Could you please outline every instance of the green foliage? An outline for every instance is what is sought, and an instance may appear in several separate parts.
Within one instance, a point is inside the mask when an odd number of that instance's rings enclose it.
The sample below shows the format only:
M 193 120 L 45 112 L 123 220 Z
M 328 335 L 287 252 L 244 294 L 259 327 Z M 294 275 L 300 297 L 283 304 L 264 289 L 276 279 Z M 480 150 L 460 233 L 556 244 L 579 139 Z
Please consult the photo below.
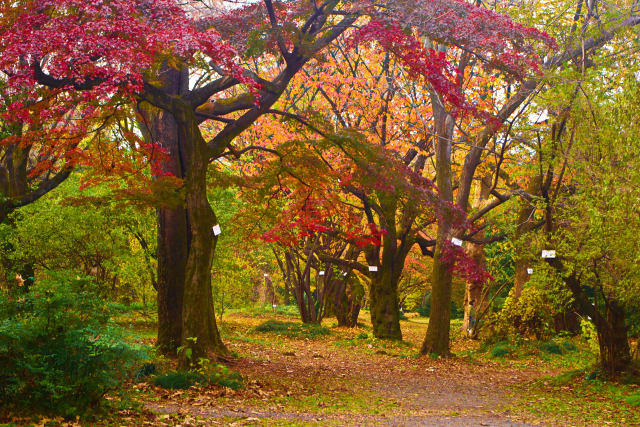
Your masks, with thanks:
M 541 343 L 539 346 L 540 350 L 546 353 L 553 354 L 562 354 L 563 352 L 561 345 L 553 341 L 548 341 Z
M 298 323 L 290 322 L 283 322 L 275 320 L 269 320 L 253 329 L 258 332 L 269 333 L 273 333 L 277 335 L 284 336 L 291 338 L 314 338 L 325 335 L 328 335 L 330 332 L 328 328 L 317 324 Z
M 599 354 L 599 347 L 598 336 L 597 331 L 595 325 L 591 321 L 583 319 L 580 324 L 581 328 L 581 334 L 583 338 L 587 341 L 591 350 L 595 354 Z
M 109 322 L 110 313 L 106 304 L 96 294 L 96 285 L 88 279 L 71 279 L 58 276 L 56 279 L 36 284 L 29 293 L 15 299 L 4 294 L 0 294 L 0 406 L 8 405 L 71 416 L 82 414 L 100 404 L 105 393 L 119 388 L 134 366 L 144 355 L 141 351 L 124 342 L 120 331 Z
M 523 291 L 520 298 L 516 299 L 511 296 L 507 298 L 501 311 L 491 316 L 492 331 L 498 338 L 502 339 L 515 336 L 534 336 L 539 339 L 549 336 L 551 333 L 553 306 L 548 300 L 545 293 L 539 288 L 535 286 L 527 286 Z
M 624 399 L 626 403 L 632 406 L 639 407 L 640 407 L 640 392 L 636 392 L 628 396 Z
M 512 354 L 515 349 L 514 346 L 506 342 L 498 342 L 491 348 L 490 352 L 490 356 L 494 358 L 499 358 L 507 356 Z
M 26 268 L 35 268 L 35 278 L 40 280 L 44 269 L 51 271 L 66 271 L 81 276 L 93 276 L 102 295 L 126 304 L 136 301 L 153 299 L 151 281 L 155 276 L 155 236 L 154 215 L 151 209 L 134 208 L 112 200 L 112 194 L 105 185 L 80 191 L 80 178 L 75 174 L 62 185 L 36 202 L 17 210 L 8 221 L 0 225 L 0 262 L 5 278 L 12 283 L 16 273 L 21 273 Z
M 237 391 L 243 387 L 243 381 L 242 377 L 239 373 L 231 371 L 224 365 L 215 365 L 209 368 L 205 371 L 171 371 L 158 376 L 154 378 L 153 383 L 158 386 L 168 389 L 187 389 L 193 386 L 200 386 L 217 385 L 230 388 Z

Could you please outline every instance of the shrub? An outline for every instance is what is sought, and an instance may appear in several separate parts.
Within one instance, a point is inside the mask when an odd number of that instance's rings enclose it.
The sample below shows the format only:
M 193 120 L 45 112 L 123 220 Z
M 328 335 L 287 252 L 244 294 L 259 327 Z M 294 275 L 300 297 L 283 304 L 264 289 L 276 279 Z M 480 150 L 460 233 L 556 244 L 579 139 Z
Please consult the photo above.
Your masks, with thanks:
M 0 294 L 0 406 L 9 406 L 72 416 L 82 414 L 101 403 L 101 399 L 106 393 L 119 387 L 136 361 L 143 356 L 142 352 L 123 342 L 120 331 L 109 323 L 109 312 L 105 303 L 97 297 L 93 283 L 85 279 L 58 279 L 36 284 L 30 292 L 17 298 L 10 298 L 4 294 Z
M 563 349 L 562 348 L 559 344 L 552 341 L 548 341 L 540 344 L 539 347 L 540 350 L 546 353 L 553 354 L 558 354 L 558 355 L 563 353 Z
M 254 330 L 258 332 L 269 332 L 292 338 L 297 338 L 301 337 L 314 338 L 318 336 L 329 334 L 329 328 L 316 324 L 312 324 L 289 322 L 285 322 L 274 320 L 268 320 L 255 328 Z
M 492 328 L 492 333 L 496 335 L 499 339 L 505 339 L 517 336 L 535 336 L 536 340 L 541 340 L 551 335 L 552 314 L 554 313 L 554 309 L 552 305 L 546 297 L 545 293 L 535 286 L 525 287 L 520 297 L 516 299 L 511 295 L 507 298 L 501 311 L 490 316 L 490 321 Z
M 511 354 L 514 350 L 516 348 L 512 345 L 506 342 L 499 342 L 493 346 L 490 351 L 490 355 L 495 358 L 498 357 L 504 357 Z

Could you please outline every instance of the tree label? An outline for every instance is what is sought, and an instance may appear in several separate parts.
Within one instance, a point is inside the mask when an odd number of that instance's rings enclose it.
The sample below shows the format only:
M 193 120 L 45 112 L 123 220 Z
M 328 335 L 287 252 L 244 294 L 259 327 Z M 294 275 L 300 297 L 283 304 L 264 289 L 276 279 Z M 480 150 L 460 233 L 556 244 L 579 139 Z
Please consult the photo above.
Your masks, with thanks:
M 369 272 L 376 272 L 378 271 L 378 267 L 376 266 L 369 266 L 368 268 Z
M 269 276 L 266 272 L 264 275 L 265 278 Z
M 219 224 L 217 224 L 212 227 L 212 229 L 215 237 L 221 234 L 221 228 Z
M 319 276 L 324 276 L 325 275 L 325 271 L 319 271 Z
M 276 309 L 274 308 L 277 308 L 277 306 L 278 305 L 274 304 L 273 303 L 272 308 Z
M 541 258 L 556 258 L 556 251 L 554 250 L 542 250 Z
M 456 246 L 462 246 L 463 242 L 463 241 L 455 237 L 451 239 L 451 242 Z
M 533 274 L 533 269 L 531 268 L 527 268 L 527 272 L 529 275 Z
M 344 272 L 343 275 L 344 276 L 346 277 L 348 274 L 347 272 Z

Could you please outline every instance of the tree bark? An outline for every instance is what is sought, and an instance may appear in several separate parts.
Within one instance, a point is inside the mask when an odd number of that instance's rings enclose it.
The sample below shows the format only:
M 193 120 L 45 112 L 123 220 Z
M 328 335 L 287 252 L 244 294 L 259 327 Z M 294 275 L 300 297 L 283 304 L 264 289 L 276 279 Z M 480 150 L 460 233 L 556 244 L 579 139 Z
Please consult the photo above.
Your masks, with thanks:
M 524 235 L 533 230 L 535 226 L 534 215 L 536 207 L 532 201 L 522 200 L 517 218 L 516 239 L 520 239 Z M 529 279 L 529 274 L 527 270 L 530 266 L 530 259 L 521 255 L 515 259 L 515 270 L 514 287 L 512 293 L 513 298 L 518 299 L 522 293 L 523 288 Z M 541 195 L 542 176 L 538 174 L 537 175 L 531 178 L 527 187 L 527 193 L 534 195 Z M 521 249 L 521 253 L 530 253 L 527 247 Z
M 449 347 L 452 283 L 451 265 L 443 256 L 443 250 L 447 240 L 451 237 L 452 221 L 451 214 L 444 212 L 438 216 L 436 245 L 434 250 L 432 274 L 431 312 L 425 338 L 421 350 L 422 354 L 434 353 L 440 355 L 446 356 L 450 354 Z M 438 96 L 432 96 L 434 107 L 439 105 L 439 108 L 434 108 L 434 128 L 436 136 L 436 182 L 441 200 L 453 203 L 453 192 L 451 162 L 451 140 L 454 122 L 445 110 Z
M 488 284 L 471 282 L 467 281 L 465 288 L 464 314 L 462 330 L 467 331 L 473 326 L 470 321 L 471 309 L 470 303 L 472 300 L 476 315 L 475 321 L 477 321 L 477 313 L 483 313 L 487 305 L 488 289 Z M 492 185 L 492 174 L 487 174 L 482 177 L 481 182 L 477 185 L 473 205 L 474 209 L 480 210 L 489 198 Z M 486 259 L 483 245 L 473 243 L 469 243 L 467 247 L 467 252 L 470 257 L 479 268 L 486 269 Z
M 168 356 L 175 356 L 182 339 L 182 312 L 186 267 L 191 235 L 187 211 L 184 205 L 161 207 L 157 209 L 157 293 L 158 315 L 158 333 L 157 346 L 162 353 Z M 184 142 L 180 138 L 177 120 L 170 112 L 146 105 L 142 112 L 146 122 L 141 125 L 147 141 L 157 143 L 168 155 L 161 157 L 161 172 L 172 174 L 179 178 L 185 179 L 187 165 L 185 161 Z M 165 64 L 161 69 L 162 87 L 167 93 L 177 95 L 181 93 L 184 82 L 184 71 L 177 70 Z
M 189 166 L 186 171 L 185 188 L 186 205 L 191 232 L 191 242 L 188 253 L 182 312 L 182 338 L 181 343 L 185 350 L 180 353 L 179 364 L 181 368 L 193 367 L 202 358 L 215 358 L 228 355 L 228 351 L 222 341 L 216 323 L 211 282 L 211 270 L 217 239 L 212 230 L 213 226 L 217 224 L 217 220 L 207 198 L 207 171 L 209 160 L 208 148 L 200 133 L 195 115 L 191 110 L 185 109 L 184 116 L 179 119 L 180 134 L 185 143 L 186 161 Z
M 370 295 L 370 312 L 373 329 L 373 333 L 376 338 L 383 339 L 402 340 L 402 334 L 399 322 L 398 291 L 398 275 L 390 268 L 385 268 L 383 263 L 382 271 L 376 272 L 371 282 Z

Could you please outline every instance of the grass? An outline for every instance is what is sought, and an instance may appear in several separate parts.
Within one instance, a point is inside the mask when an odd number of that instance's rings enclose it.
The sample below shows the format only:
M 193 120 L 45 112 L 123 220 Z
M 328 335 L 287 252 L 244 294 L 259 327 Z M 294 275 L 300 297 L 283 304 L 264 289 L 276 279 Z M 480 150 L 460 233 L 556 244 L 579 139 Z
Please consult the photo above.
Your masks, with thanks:
M 636 385 L 626 385 L 598 380 L 585 380 L 585 370 L 577 369 L 556 376 L 546 377 L 526 387 L 518 387 L 519 400 L 517 406 L 546 421 L 561 424 L 580 424 L 603 425 L 614 421 L 619 425 L 640 425 L 640 391 Z
M 280 336 L 284 336 L 290 338 L 315 338 L 329 334 L 330 332 L 327 327 L 316 324 L 310 324 L 272 320 L 268 320 L 254 328 L 254 331 L 264 333 L 272 333 Z

